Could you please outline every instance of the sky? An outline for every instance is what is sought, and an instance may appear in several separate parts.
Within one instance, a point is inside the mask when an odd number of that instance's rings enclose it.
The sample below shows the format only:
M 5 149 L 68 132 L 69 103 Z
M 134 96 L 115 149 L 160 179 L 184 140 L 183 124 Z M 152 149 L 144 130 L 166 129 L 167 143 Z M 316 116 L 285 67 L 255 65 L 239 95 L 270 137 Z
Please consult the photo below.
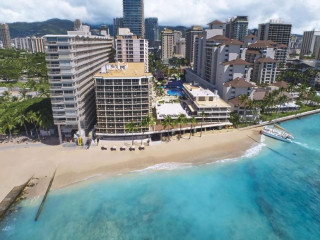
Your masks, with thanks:
M 238 15 L 244 15 L 249 17 L 249 28 L 257 28 L 259 23 L 263 23 L 267 22 L 271 19 L 280 18 L 287 23 L 292 23 L 293 27 L 292 33 L 301 34 L 305 31 L 315 29 L 320 31 L 320 0 L 220 0 L 144 0 L 145 4 L 145 17 L 158 17 L 159 25 L 172 26 L 182 25 L 183 26 L 200 25 L 204 26 L 211 21 L 217 19 L 224 22 L 228 17 L 232 17 Z M 54 18 L 66 19 L 73 20 L 78 18 L 87 23 L 94 24 L 112 24 L 113 17 L 122 17 L 122 0 L 10 0 L 0 0 L 0 22 L 29 22 L 42 21 Z

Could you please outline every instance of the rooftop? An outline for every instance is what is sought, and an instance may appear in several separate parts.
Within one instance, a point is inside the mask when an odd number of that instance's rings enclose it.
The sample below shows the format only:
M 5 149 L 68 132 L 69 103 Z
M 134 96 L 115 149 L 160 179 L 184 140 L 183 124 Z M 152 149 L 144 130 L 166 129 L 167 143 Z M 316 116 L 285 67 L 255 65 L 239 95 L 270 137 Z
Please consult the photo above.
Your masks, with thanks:
M 205 89 L 201 87 L 192 85 L 187 83 L 184 83 L 183 86 L 193 97 L 204 97 L 211 96 L 213 97 L 218 96 L 212 92 L 208 89 Z
M 144 63 L 110 63 L 103 67 L 102 67 L 101 71 L 93 76 L 96 78 L 102 78 L 100 77 L 107 78 L 112 78 L 131 77 L 151 77 L 152 75 L 151 73 L 147 73 L 144 71 L 145 67 L 144 68 Z
M 273 59 L 269 57 L 265 57 L 267 58 L 259 58 L 257 61 L 260 63 L 276 63 L 276 60 Z
M 208 25 L 213 24 L 222 24 L 224 23 L 218 20 L 215 20 L 209 23 L 208 24 Z
M 242 78 L 236 78 L 232 80 L 225 83 L 224 82 L 224 86 L 229 87 L 242 88 L 247 88 L 256 86 Z
M 244 61 L 246 60 L 240 59 L 236 59 L 234 60 L 233 60 L 226 62 L 221 63 L 221 65 L 225 66 L 228 65 L 249 65 L 247 66 L 252 65 L 251 63 Z

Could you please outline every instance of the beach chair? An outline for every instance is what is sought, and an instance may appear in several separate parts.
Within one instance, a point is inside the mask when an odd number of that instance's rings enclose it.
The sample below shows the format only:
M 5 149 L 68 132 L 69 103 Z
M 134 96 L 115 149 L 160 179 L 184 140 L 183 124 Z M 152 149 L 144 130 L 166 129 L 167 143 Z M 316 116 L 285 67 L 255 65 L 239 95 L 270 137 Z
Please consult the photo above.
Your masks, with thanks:
M 132 146 L 128 149 L 131 151 L 135 151 L 135 146 Z
M 142 144 L 140 147 L 139 145 L 139 150 L 145 150 L 145 148 Z

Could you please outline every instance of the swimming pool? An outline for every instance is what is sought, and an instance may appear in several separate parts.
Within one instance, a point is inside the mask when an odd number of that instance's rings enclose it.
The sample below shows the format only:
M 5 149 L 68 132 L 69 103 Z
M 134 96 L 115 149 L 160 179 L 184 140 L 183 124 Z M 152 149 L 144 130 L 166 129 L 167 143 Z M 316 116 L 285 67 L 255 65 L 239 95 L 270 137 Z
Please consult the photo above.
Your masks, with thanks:
M 178 89 L 167 89 L 167 94 L 170 96 L 175 96 L 182 97 L 183 95 L 182 91 Z

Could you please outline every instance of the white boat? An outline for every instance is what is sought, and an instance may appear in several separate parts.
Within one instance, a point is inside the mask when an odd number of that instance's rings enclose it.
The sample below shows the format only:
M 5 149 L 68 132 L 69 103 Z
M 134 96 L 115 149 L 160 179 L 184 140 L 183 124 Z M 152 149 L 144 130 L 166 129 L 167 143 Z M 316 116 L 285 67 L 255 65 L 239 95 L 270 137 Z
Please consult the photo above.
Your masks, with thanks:
M 263 128 L 261 131 L 261 133 L 272 138 L 286 142 L 291 143 L 294 138 L 291 134 L 284 129 L 279 126 L 275 124 L 273 127 L 267 126 L 263 127 Z

